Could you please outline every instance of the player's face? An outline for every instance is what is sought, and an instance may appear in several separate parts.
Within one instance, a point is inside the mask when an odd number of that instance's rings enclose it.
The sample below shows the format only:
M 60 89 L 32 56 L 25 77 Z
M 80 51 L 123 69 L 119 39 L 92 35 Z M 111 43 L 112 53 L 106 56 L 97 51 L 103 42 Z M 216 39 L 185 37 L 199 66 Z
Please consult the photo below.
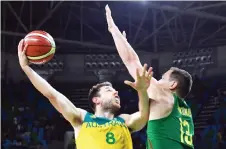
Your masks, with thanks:
M 118 92 L 113 88 L 109 86 L 105 86 L 101 87 L 101 88 L 99 92 L 100 96 L 100 100 L 101 106 L 105 109 L 110 109 L 114 111 L 118 111 L 119 110 L 121 106 L 120 105 L 120 97 L 118 96 Z
M 164 89 L 171 89 L 172 86 L 174 82 L 170 80 L 170 76 L 172 72 L 172 70 L 168 70 L 167 72 L 163 74 L 161 79 L 158 81 L 159 85 L 162 85 L 160 86 Z

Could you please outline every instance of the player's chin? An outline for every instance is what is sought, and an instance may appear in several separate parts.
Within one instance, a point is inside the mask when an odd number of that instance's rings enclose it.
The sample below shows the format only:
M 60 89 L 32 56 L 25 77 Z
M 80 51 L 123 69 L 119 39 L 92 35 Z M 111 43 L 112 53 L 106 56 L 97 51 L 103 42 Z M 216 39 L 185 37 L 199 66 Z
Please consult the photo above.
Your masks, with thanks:
M 121 107 L 121 105 L 117 103 L 113 103 L 114 108 L 119 110 Z

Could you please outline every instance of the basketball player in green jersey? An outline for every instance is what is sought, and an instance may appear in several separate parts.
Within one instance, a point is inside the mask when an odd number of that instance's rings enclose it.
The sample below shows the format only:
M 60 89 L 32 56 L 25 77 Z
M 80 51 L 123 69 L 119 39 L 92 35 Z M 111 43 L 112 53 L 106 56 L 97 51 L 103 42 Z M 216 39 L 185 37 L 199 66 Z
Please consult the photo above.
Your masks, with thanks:
M 150 99 L 150 103 L 149 120 L 147 126 L 147 149 L 189 149 L 193 148 L 193 142 L 194 128 L 191 110 L 187 104 L 184 99 L 191 89 L 192 84 L 192 80 L 191 75 L 187 72 L 183 70 L 176 68 L 171 68 L 163 74 L 161 79 L 158 81 L 152 77 L 151 83 L 147 91 Z M 115 24 L 112 18 L 110 9 L 107 4 L 106 9 L 106 15 L 108 26 L 109 31 L 112 35 L 118 52 L 122 60 L 126 66 L 131 76 L 136 80 L 136 69 L 142 70 L 142 66 L 138 56 L 130 45 L 127 41 L 125 34 L 125 32 L 121 33 L 118 28 Z
M 27 58 L 25 54 L 27 48 L 26 44 L 24 48 L 23 40 L 21 40 L 18 47 L 18 51 L 19 63 L 22 69 L 30 80 L 36 89 L 44 95 L 59 112 L 63 115 L 66 120 L 68 120 L 74 129 L 76 144 L 77 149 L 133 149 L 132 141 L 130 133 L 142 129 L 148 121 L 149 112 L 149 100 L 147 92 L 147 89 L 150 84 L 152 75 L 152 67 L 146 72 L 147 65 L 144 64 L 142 76 L 137 69 L 137 79 L 135 82 L 125 81 L 126 84 L 131 86 L 138 92 L 139 100 L 139 111 L 135 113 L 131 114 L 122 114 L 116 117 L 115 114 L 120 108 L 120 99 L 117 91 L 113 88 L 111 84 L 107 82 L 98 84 L 92 87 L 89 93 L 89 99 L 91 103 L 95 113 L 93 114 L 88 112 L 73 105 L 69 99 L 59 92 L 54 89 L 50 84 L 41 77 L 30 67 L 29 67 Z

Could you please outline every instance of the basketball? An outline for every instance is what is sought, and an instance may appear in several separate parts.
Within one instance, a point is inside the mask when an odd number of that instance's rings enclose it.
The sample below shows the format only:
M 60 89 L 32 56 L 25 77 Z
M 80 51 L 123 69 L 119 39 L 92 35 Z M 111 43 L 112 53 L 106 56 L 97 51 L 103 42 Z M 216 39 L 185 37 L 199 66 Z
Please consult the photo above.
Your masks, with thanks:
M 29 61 L 30 62 L 34 64 L 43 64 L 51 60 L 53 57 L 55 53 L 55 48 L 56 48 L 54 39 L 52 37 L 50 34 L 44 31 L 32 31 L 25 36 L 24 41 L 24 45 L 28 45 L 26 52 L 26 55 Z

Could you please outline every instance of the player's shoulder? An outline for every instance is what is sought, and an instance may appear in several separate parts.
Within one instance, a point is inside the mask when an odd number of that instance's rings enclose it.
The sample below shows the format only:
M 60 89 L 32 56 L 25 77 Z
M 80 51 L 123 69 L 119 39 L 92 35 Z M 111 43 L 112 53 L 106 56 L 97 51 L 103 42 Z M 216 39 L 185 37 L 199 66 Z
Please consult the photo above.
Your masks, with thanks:
M 155 85 L 148 88 L 148 94 L 150 99 L 154 101 L 166 104 L 166 103 L 169 104 L 174 104 L 174 98 L 173 93 L 169 90 L 164 89 L 161 87 L 157 85 Z
M 80 114 L 81 121 L 83 122 L 87 114 L 88 114 L 90 113 L 85 110 L 80 108 L 76 108 L 79 110 Z
M 87 114 L 87 111 L 83 109 L 79 108 L 76 108 L 76 113 L 73 118 L 70 122 L 70 123 L 74 128 L 80 126 L 81 126 L 84 121 L 85 118 Z
M 128 114 L 120 114 L 120 115 L 116 117 L 117 120 L 123 122 L 123 124 L 126 120 L 127 122 L 127 118 L 128 119 L 130 115 Z

